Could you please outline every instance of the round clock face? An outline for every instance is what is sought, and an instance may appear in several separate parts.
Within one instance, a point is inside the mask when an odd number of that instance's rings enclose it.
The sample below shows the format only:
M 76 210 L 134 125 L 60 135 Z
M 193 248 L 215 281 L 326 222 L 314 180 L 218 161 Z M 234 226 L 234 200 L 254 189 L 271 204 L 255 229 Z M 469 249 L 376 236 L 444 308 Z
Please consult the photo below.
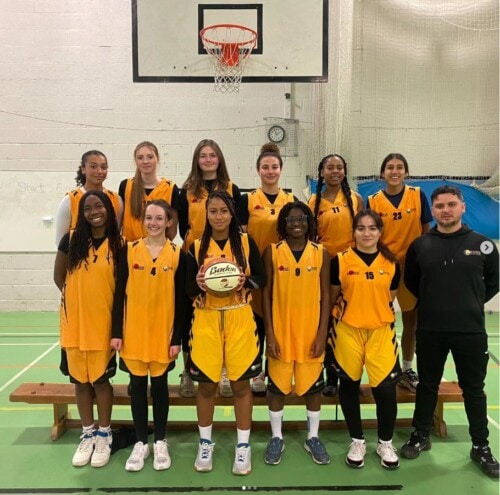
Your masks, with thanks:
M 277 143 L 282 142 L 285 138 L 285 132 L 284 128 L 278 125 L 273 125 L 268 131 L 268 137 L 272 142 Z

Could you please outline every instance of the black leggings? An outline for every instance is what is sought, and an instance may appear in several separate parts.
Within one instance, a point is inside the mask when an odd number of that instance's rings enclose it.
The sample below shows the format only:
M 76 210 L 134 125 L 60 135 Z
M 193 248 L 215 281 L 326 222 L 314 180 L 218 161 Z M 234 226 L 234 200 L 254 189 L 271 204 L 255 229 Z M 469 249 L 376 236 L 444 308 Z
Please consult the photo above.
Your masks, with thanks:
M 147 395 L 148 385 L 148 376 L 138 376 L 130 374 L 131 409 L 137 440 L 147 444 L 148 432 L 148 399 Z M 166 429 L 169 410 L 168 373 L 166 370 L 163 375 L 156 377 L 151 377 L 151 389 L 154 429 L 154 441 L 163 440 L 166 436 Z
M 385 441 L 390 441 L 393 435 L 397 414 L 396 384 L 386 384 L 371 389 L 376 403 L 376 413 L 378 425 L 378 439 Z M 349 431 L 351 438 L 360 439 L 364 438 L 361 419 L 361 412 L 359 395 L 360 391 L 360 381 L 345 380 L 340 378 L 339 399 L 341 406 Z

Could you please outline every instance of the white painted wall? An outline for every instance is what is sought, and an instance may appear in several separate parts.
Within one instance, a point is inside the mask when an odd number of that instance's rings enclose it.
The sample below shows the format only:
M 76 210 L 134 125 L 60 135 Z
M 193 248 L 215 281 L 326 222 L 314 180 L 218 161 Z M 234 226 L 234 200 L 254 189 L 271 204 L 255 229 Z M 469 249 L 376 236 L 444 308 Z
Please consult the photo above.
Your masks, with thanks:
M 244 84 L 236 95 L 214 93 L 211 84 L 136 84 L 132 83 L 131 14 L 130 0 L 0 0 L 0 223 L 3 235 L 0 239 L 0 310 L 57 310 L 59 295 L 52 282 L 52 267 L 55 251 L 53 225 L 43 223 L 42 218 L 53 215 L 63 194 L 74 186 L 74 176 L 81 156 L 87 149 L 100 149 L 107 155 L 111 171 L 106 186 L 115 190 L 121 179 L 133 174 L 132 152 L 137 143 L 146 139 L 158 144 L 161 154 L 161 173 L 181 185 L 189 171 L 193 149 L 202 138 L 214 138 L 222 147 L 234 182 L 244 189 L 258 185 L 254 164 L 262 143 L 266 142 L 264 117 L 291 117 L 299 120 L 299 156 L 286 158 L 282 183 L 300 197 L 307 173 L 321 158 L 310 152 L 318 147 L 311 141 L 315 102 L 311 84 Z M 461 127 L 470 122 L 471 128 L 498 111 L 498 49 L 486 44 L 486 54 L 474 68 L 461 71 L 453 57 L 439 69 L 443 52 L 430 47 L 425 61 L 412 60 L 397 47 L 384 56 L 374 55 L 373 48 L 381 44 L 385 34 L 381 19 L 390 19 L 388 8 L 398 9 L 395 3 L 385 0 L 357 0 L 355 13 L 362 23 L 354 31 L 350 142 L 347 147 L 351 175 L 375 174 L 383 155 L 390 151 L 408 151 L 413 174 L 434 173 L 435 157 L 445 138 L 457 144 L 449 161 L 455 174 L 466 174 L 475 153 L 485 173 L 492 162 L 498 167 L 497 127 L 475 135 L 468 128 L 449 133 L 436 133 L 435 126 L 455 119 Z M 429 84 L 439 91 L 431 102 L 427 101 L 427 88 L 409 85 L 421 66 L 433 76 Z M 375 101 L 382 92 L 396 102 L 408 102 L 401 114 L 388 113 Z M 342 6 L 351 0 L 331 0 L 331 18 L 336 29 L 342 29 Z M 488 104 L 472 106 L 471 97 L 487 90 L 492 94 Z M 423 128 L 391 133 L 387 128 L 408 126 Z M 455 40 L 454 49 L 462 48 L 471 37 Z M 290 116 L 287 112 L 285 93 L 292 93 Z M 406 85 L 399 84 L 393 74 L 405 73 Z M 419 29 L 412 29 L 408 39 L 418 41 Z M 325 125 L 324 134 L 335 133 L 335 129 Z M 403 24 L 398 32 L 401 36 L 409 27 Z M 456 97 L 450 98 L 450 83 Z M 339 79 L 330 77 L 332 85 Z

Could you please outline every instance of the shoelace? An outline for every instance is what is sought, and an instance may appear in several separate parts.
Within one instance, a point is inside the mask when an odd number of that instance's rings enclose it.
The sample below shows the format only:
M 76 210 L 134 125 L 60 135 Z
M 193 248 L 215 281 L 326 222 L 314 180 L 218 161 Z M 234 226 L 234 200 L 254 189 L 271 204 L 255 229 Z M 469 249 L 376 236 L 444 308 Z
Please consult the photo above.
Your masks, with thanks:
M 204 443 L 202 444 L 201 445 L 201 450 L 200 455 L 201 459 L 208 459 L 209 457 L 210 448 L 208 443 Z
M 246 448 L 243 452 L 243 450 L 238 450 L 237 453 L 237 462 L 244 462 L 246 458 Z

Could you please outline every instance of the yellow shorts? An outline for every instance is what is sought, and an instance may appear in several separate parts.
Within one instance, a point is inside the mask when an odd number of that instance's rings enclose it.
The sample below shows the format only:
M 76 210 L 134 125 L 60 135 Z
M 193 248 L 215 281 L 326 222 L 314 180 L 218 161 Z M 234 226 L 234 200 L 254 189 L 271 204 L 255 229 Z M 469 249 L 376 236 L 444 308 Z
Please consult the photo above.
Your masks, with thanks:
M 268 357 L 267 362 L 269 378 L 273 383 L 284 395 L 288 395 L 292 390 L 292 382 L 295 381 L 295 391 L 297 395 L 302 396 L 315 386 L 318 381 L 323 382 L 322 374 L 323 368 L 323 362 L 315 361 L 300 363 L 295 361 L 289 362 L 285 362 L 272 358 Z
M 398 303 L 402 312 L 410 311 L 415 309 L 417 302 L 417 298 L 409 291 L 404 282 L 404 265 L 401 265 L 401 276 L 397 291 L 397 297 Z
M 333 337 L 333 351 L 335 360 L 345 373 L 354 381 L 360 380 L 365 366 L 368 375 L 370 387 L 376 387 L 392 373 L 398 361 L 399 351 L 395 331 L 390 324 L 376 329 L 357 329 L 339 320 L 336 325 Z
M 148 372 L 151 377 L 156 377 L 161 376 L 168 370 L 166 369 L 170 367 L 171 363 L 161 363 L 154 361 L 150 362 L 146 362 L 139 360 L 135 360 L 126 358 L 122 358 L 128 370 L 132 375 L 137 376 L 148 376 Z
M 190 351 L 190 360 L 208 379 L 214 382 L 220 381 L 222 367 L 226 367 L 228 380 L 236 381 L 244 377 L 255 376 L 260 372 L 261 365 L 252 373 L 248 374 L 249 370 L 259 354 L 259 340 L 251 306 L 248 304 L 234 308 L 221 310 L 203 309 L 195 308 L 191 332 Z M 198 378 L 191 373 L 192 378 Z
M 67 359 L 69 374 L 71 378 L 79 383 L 94 383 L 107 378 L 114 376 L 116 369 L 116 365 L 110 371 L 110 361 L 114 361 L 115 351 L 111 349 L 103 351 L 81 351 L 78 347 L 65 348 Z

